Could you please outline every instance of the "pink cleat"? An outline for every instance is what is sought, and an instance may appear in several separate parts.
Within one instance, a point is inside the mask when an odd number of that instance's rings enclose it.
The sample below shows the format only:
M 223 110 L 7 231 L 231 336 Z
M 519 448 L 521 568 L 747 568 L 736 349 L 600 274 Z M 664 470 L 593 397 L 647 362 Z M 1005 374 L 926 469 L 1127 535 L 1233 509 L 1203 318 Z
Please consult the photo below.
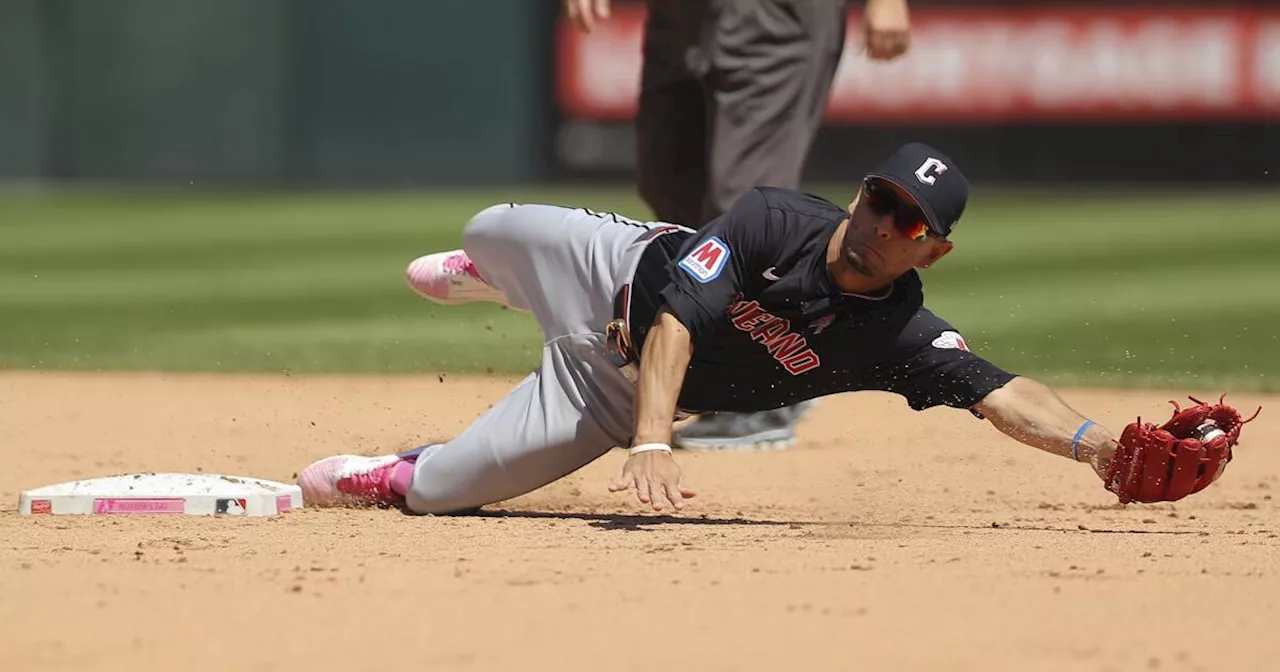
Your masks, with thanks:
M 319 507 L 360 506 L 395 506 L 404 502 L 404 497 L 394 492 L 391 486 L 391 481 L 396 465 L 406 461 L 395 455 L 368 457 L 352 455 L 339 455 L 322 459 L 310 465 L 300 473 L 297 482 L 301 489 L 305 505 Z
M 410 263 L 406 271 L 406 278 L 409 285 L 418 295 L 443 305 L 453 305 L 477 301 L 490 301 L 508 306 L 508 299 L 504 293 L 484 281 L 469 256 L 462 249 L 419 257 Z

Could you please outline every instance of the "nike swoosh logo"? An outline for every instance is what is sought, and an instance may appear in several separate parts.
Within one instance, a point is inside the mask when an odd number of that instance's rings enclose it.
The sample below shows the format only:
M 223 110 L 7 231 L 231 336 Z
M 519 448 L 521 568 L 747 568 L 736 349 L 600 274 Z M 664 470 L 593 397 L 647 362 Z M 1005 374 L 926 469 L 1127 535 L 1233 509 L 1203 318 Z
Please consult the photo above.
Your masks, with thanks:
M 772 266 L 767 269 L 763 271 L 762 275 L 766 280 L 771 281 L 776 281 L 781 278 L 773 273 L 776 267 Z

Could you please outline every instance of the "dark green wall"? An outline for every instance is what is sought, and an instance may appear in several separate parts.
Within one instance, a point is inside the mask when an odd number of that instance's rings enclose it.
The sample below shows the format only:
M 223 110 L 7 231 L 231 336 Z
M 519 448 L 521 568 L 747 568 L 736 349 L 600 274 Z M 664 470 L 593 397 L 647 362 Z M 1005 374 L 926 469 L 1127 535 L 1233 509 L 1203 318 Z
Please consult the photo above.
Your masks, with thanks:
M 262 178 L 278 174 L 281 167 L 280 138 L 288 123 L 284 116 L 290 89 L 288 61 L 290 29 L 287 3 L 249 0 L 189 1 L 159 0 L 113 0 L 106 2 L 74 2 L 66 19 L 68 34 L 66 79 L 70 84 L 64 131 L 68 140 L 65 169 L 74 176 L 150 177 L 157 176 Z
M 44 172 L 46 160 L 46 139 L 52 81 L 48 74 L 42 35 L 36 28 L 41 24 L 40 0 L 0 0 L 0 176 L 35 176 Z
M 517 0 L 376 0 L 0 0 L 0 176 L 104 178 L 421 182 L 529 179 L 537 169 L 537 147 L 546 121 L 542 113 L 545 63 L 529 56 L 542 50 L 539 3 Z
M 308 25 L 307 92 L 301 99 L 312 108 L 301 115 L 312 124 L 309 163 L 321 178 L 348 176 L 389 179 L 407 175 L 441 179 L 456 174 L 517 178 L 528 174 L 541 128 L 537 112 L 543 98 L 539 60 L 529 56 L 536 51 L 533 10 L 537 2 L 353 2 L 327 0 L 319 1 Z M 454 6 L 455 12 L 441 12 L 441 5 Z

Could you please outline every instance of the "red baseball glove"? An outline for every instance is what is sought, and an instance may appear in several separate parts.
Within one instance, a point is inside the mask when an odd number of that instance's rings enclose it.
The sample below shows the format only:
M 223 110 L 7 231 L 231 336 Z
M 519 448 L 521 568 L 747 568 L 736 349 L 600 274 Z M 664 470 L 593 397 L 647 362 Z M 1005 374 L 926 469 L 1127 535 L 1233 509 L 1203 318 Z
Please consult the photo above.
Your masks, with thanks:
M 1142 422 L 1141 418 L 1126 427 L 1117 443 L 1117 450 L 1105 473 L 1105 488 L 1118 496 L 1121 503 L 1140 502 L 1172 502 L 1199 491 L 1218 479 L 1232 458 L 1232 449 L 1238 442 L 1242 426 L 1257 417 L 1260 408 L 1246 421 L 1235 408 L 1224 404 L 1225 394 L 1214 406 L 1189 396 L 1196 405 L 1183 409 L 1173 400 L 1174 412 L 1172 418 L 1160 426 Z

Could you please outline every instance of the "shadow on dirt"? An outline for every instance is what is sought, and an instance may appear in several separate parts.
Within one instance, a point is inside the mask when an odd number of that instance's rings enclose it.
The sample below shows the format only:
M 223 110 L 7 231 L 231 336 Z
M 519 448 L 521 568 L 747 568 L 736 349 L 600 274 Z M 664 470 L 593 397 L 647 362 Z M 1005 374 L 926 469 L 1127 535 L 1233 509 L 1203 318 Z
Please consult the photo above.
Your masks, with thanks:
M 716 517 L 704 514 L 693 516 L 621 514 L 617 513 L 558 512 L 495 509 L 470 512 L 466 514 L 478 517 L 518 519 L 571 520 L 587 521 L 590 527 L 607 530 L 642 531 L 654 531 L 648 528 L 665 525 L 758 526 L 774 526 L 813 530 L 825 536 L 841 536 L 837 530 L 848 528 L 855 530 L 882 529 L 935 529 L 965 531 L 1010 532 L 1049 532 L 1069 534 L 1133 534 L 1209 536 L 1210 532 L 1199 530 L 1174 529 L 1170 530 L 1096 527 L 1012 524 L 995 522 L 987 524 L 850 521 L 816 521 L 753 519 L 738 517 Z
M 788 521 L 749 519 L 740 517 L 722 518 L 701 514 L 697 516 L 653 515 L 644 515 L 609 513 L 558 512 L 509 510 L 494 509 L 496 510 L 482 510 L 471 515 L 479 517 L 524 519 L 573 520 L 587 521 L 591 527 L 610 530 L 647 531 L 643 528 L 660 525 L 714 525 L 737 526 L 786 526 L 797 527 L 824 524 L 811 521 Z

